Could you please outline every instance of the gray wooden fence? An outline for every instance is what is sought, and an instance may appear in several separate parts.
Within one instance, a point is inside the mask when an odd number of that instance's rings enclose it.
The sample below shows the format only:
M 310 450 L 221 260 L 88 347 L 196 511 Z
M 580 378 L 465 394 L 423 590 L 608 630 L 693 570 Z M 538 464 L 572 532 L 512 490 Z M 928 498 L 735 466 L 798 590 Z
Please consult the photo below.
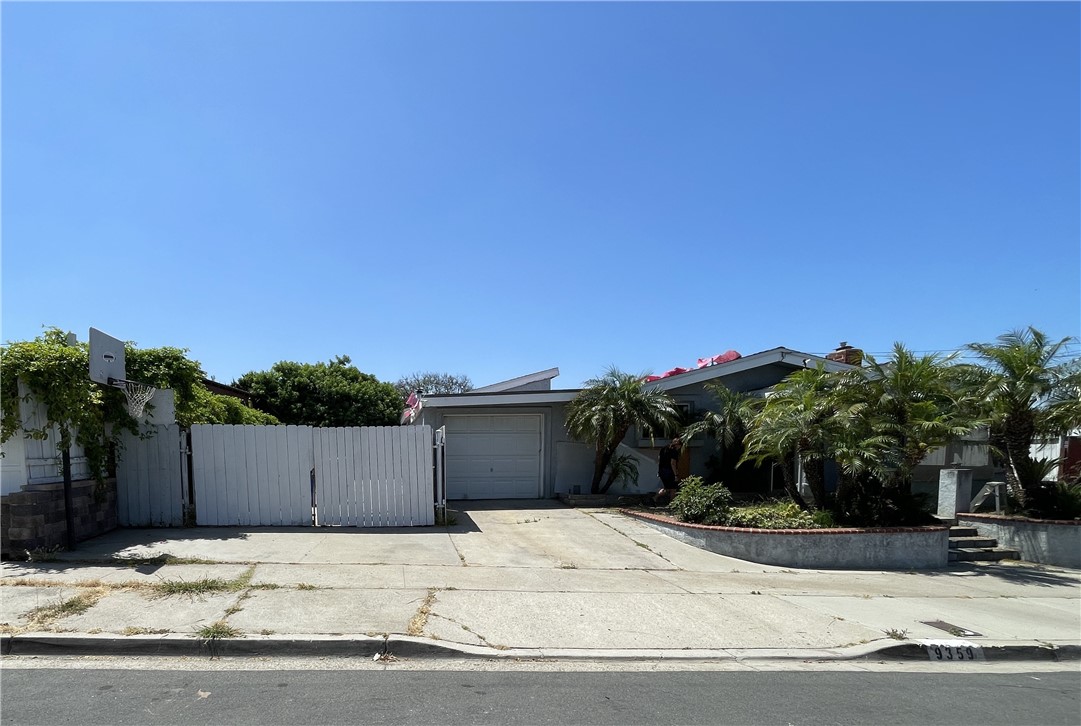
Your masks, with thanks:
M 179 526 L 184 523 L 184 513 L 187 502 L 186 436 L 176 424 L 168 426 L 146 426 L 141 437 L 125 431 L 121 437 L 121 450 L 117 465 L 117 492 L 118 524 L 130 527 Z
M 190 428 L 197 525 L 332 525 L 370 527 L 434 525 L 432 434 L 430 426 L 390 427 L 344 427 L 195 425 Z

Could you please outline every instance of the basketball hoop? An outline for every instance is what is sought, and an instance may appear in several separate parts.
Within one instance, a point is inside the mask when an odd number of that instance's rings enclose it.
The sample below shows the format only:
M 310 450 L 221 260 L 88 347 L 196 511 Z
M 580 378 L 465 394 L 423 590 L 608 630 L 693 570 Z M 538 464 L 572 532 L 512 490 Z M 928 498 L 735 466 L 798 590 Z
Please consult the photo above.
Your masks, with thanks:
M 136 419 L 141 419 L 146 405 L 154 395 L 157 389 L 149 385 L 133 381 L 118 381 L 113 384 L 124 391 L 127 401 L 127 409 L 130 415 Z

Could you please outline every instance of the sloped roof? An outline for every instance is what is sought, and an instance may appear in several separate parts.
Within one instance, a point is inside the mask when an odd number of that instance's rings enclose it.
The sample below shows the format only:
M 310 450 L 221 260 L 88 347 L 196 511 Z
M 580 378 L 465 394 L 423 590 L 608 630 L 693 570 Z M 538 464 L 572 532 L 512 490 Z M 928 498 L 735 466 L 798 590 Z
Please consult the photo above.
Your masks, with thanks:
M 794 369 L 822 365 L 828 370 L 844 370 L 852 366 L 782 347 L 778 347 L 719 364 L 675 374 L 650 383 L 661 390 L 668 391 L 726 376 L 756 367 L 777 364 L 789 365 Z M 510 387 L 494 390 L 499 387 L 559 369 L 545 371 L 464 393 L 424 396 L 425 405 L 435 408 L 477 406 L 522 405 L 559 403 L 571 401 L 582 389 L 546 390 L 516 390 Z
M 532 390 L 551 390 L 550 381 L 559 375 L 558 367 L 552 368 L 528 374 L 504 381 L 474 389 L 469 393 L 491 393 L 515 391 L 527 387 Z M 535 385 L 549 382 L 543 389 Z

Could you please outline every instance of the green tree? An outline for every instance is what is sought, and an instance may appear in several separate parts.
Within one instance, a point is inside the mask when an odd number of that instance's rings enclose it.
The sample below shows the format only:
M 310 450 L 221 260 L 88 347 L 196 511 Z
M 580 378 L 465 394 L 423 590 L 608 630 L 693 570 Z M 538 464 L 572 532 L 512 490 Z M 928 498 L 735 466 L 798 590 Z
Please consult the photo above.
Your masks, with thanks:
M 802 369 L 791 374 L 773 388 L 760 411 L 753 417 L 745 442 L 745 458 L 759 462 L 774 461 L 781 465 L 783 486 L 793 501 L 806 511 L 811 509 L 800 493 L 795 476 L 796 462 L 802 462 L 815 509 L 828 506 L 824 483 L 824 462 L 832 457 L 834 443 L 838 434 L 834 403 L 830 396 L 838 382 L 838 377 L 820 366 L 813 369 Z
M 466 393 L 474 388 L 469 376 L 429 372 L 418 372 L 399 378 L 394 385 L 403 401 L 413 392 L 419 389 L 426 394 L 449 394 Z
M 865 356 L 865 366 L 846 371 L 838 375 L 838 384 L 831 397 L 832 403 L 842 415 L 838 420 L 841 426 L 833 453 L 842 468 L 855 473 L 869 471 L 880 480 L 886 489 L 895 489 L 905 495 L 910 493 L 913 472 L 929 453 L 963 436 L 981 423 L 974 400 L 962 384 L 961 372 L 951 364 L 955 357 L 932 354 L 917 356 L 897 342 L 888 361 L 881 363 L 871 356 Z
M 612 367 L 601 377 L 586 381 L 586 387 L 568 404 L 566 426 L 568 433 L 578 440 L 595 447 L 594 468 L 590 492 L 596 494 L 607 492 L 615 479 L 611 474 L 603 483 L 605 473 L 619 445 L 632 427 L 637 426 L 656 433 L 666 433 L 674 430 L 679 423 L 679 411 L 670 397 L 656 387 L 646 387 L 643 376 L 626 373 Z
M 1081 426 L 1081 372 L 1078 359 L 1060 361 L 1064 347 L 1077 339 L 1067 337 L 1057 341 L 1050 340 L 1045 333 L 1031 326 L 1024 330 L 1015 330 L 999 336 L 996 343 L 973 343 L 967 347 L 980 358 L 983 368 L 968 368 L 969 382 L 978 399 L 983 402 L 985 413 L 990 423 L 990 443 L 1005 464 L 1007 485 L 1013 498 L 1023 507 L 1027 501 L 1026 489 L 1038 484 L 1039 468 L 1033 465 L 1030 446 L 1038 437 L 1062 434 Z
M 737 469 L 744 463 L 745 446 L 744 441 L 749 429 L 750 423 L 761 407 L 762 401 L 744 393 L 731 390 L 721 382 L 705 383 L 704 388 L 712 395 L 716 402 L 715 408 L 704 412 L 699 419 L 686 427 L 681 436 L 686 441 L 690 441 L 694 436 L 705 435 L 715 439 L 720 447 L 721 480 L 726 481 L 735 474 Z
M 246 373 L 231 385 L 250 391 L 255 407 L 272 415 L 285 424 L 320 426 L 377 426 L 398 424 L 402 408 L 402 398 L 392 384 L 380 382 L 376 377 L 362 372 L 352 365 L 349 356 L 338 356 L 330 362 L 310 364 L 285 361 L 277 363 L 268 371 Z

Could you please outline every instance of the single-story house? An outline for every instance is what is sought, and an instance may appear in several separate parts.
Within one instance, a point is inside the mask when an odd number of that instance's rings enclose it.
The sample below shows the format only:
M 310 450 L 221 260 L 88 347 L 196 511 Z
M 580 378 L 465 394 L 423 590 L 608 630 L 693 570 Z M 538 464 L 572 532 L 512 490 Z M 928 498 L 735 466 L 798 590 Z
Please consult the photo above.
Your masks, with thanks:
M 547 498 L 563 494 L 588 493 L 593 469 L 593 448 L 571 438 L 565 428 L 566 407 L 581 389 L 553 389 L 552 382 L 559 372 L 556 367 L 460 394 L 422 395 L 412 422 L 445 429 L 445 475 L 447 499 Z M 716 381 L 737 392 L 763 392 L 797 369 L 822 365 L 831 370 L 847 368 L 843 355 L 824 358 L 781 347 L 745 356 L 728 354 L 698 361 L 701 366 L 688 370 L 676 369 L 650 383 L 669 393 L 690 416 L 716 406 L 716 401 L 703 385 Z M 660 448 L 669 442 L 632 429 L 624 440 L 620 452 L 632 455 L 638 463 L 639 475 L 637 486 L 614 485 L 610 493 L 634 493 L 658 489 L 657 462 Z M 718 454 L 717 442 L 698 436 L 687 445 L 681 466 L 683 474 L 705 474 L 709 458 Z M 777 474 L 776 489 L 783 488 Z

